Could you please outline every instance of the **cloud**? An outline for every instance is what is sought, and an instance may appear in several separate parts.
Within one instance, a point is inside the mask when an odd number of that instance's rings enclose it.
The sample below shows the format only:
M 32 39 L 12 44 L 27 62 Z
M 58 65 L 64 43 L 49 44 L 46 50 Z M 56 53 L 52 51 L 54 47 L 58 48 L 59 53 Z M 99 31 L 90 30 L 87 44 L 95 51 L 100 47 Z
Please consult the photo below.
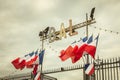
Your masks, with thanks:
M 119 10 L 120 4 L 119 0 L 102 0 L 98 1 L 88 0 L 75 0 L 77 1 L 71 0 L 21 0 L 11 0 L 13 1 L 7 0 L 0 0 L 0 35 L 1 33 L 0 40 L 0 61 L 2 61 L 2 63 L 0 63 L 0 66 L 5 66 L 0 68 L 0 71 L 2 71 L 2 73 L 6 73 L 3 76 L 9 71 L 11 72 L 15 70 L 11 64 L 10 65 L 10 61 L 18 57 L 33 51 L 40 47 L 41 49 L 41 42 L 39 41 L 39 37 L 38 35 L 40 30 L 42 30 L 46 27 L 48 26 L 52 26 L 56 28 L 56 30 L 60 30 L 60 25 L 63 21 L 65 23 L 65 27 L 68 27 L 69 24 L 68 21 L 70 18 L 73 19 L 73 24 L 76 24 L 85 21 L 85 16 L 86 13 L 90 14 L 90 11 L 92 7 L 96 7 L 95 16 L 97 23 L 93 25 L 101 28 L 116 31 L 120 31 L 120 23 L 119 25 L 120 18 L 119 14 L 120 12 Z M 78 30 L 78 35 L 73 37 L 67 36 L 67 39 L 63 39 L 47 45 L 47 41 L 45 41 L 46 55 L 45 64 L 47 70 L 48 66 L 50 67 L 48 68 L 63 66 L 67 64 L 72 65 L 71 61 L 67 59 L 67 61 L 62 63 L 58 57 L 59 56 L 59 52 L 61 49 L 65 49 L 70 43 L 85 35 L 85 28 L 81 28 L 83 29 Z M 102 30 L 95 29 L 91 27 L 90 29 L 89 27 L 89 34 L 90 34 L 94 33 L 96 36 L 99 31 L 100 33 L 100 38 L 97 51 L 97 55 L 99 55 L 103 58 L 108 58 L 113 56 L 115 57 L 120 55 L 118 54 L 119 50 L 119 45 L 120 47 L 119 40 L 120 40 L 119 35 L 113 34 L 115 33 L 106 32 Z M 77 73 L 73 71 L 74 75 L 75 76 L 71 76 L 71 72 L 67 72 L 62 74 L 55 74 L 51 75 L 57 77 L 63 80 L 72 79 L 76 77 L 76 80 L 78 80 L 82 78 L 77 76 L 79 76 L 79 70 Z M 78 64 L 82 63 L 82 61 L 81 61 L 76 64 Z M 7 69 L 9 65 L 10 69 Z M 21 72 L 25 72 L 27 71 L 23 71 Z M 62 77 L 58 76 L 62 75 Z M 48 47 L 51 46 L 51 48 Z

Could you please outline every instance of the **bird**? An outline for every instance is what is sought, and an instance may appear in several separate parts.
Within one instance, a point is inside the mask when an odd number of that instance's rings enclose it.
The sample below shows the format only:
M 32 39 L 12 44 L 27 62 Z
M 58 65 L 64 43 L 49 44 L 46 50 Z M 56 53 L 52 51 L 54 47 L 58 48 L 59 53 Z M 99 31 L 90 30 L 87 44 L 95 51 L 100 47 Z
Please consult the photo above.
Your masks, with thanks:
M 94 16 L 95 8 L 96 7 L 92 8 L 90 16 L 91 20 L 93 20 Z

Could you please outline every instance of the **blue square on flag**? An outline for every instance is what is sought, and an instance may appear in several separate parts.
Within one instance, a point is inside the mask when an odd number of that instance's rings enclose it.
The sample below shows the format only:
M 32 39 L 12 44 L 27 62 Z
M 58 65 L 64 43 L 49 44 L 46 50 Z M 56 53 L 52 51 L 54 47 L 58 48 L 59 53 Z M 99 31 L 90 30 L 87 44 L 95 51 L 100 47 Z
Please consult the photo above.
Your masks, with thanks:
M 42 50 L 39 55 L 39 64 L 42 64 L 43 60 L 43 58 L 45 50 Z
M 86 64 L 85 65 L 85 73 L 88 75 L 92 75 L 93 74 L 95 69 L 94 68 L 94 64 L 88 64 L 90 63 Z

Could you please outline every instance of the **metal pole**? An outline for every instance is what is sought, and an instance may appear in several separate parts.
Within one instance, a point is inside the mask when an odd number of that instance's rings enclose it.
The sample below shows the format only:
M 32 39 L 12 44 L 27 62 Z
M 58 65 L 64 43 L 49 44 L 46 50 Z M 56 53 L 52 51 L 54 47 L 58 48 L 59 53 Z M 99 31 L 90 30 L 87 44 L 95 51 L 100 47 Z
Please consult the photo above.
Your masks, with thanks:
M 117 65 L 114 65 L 118 63 L 114 63 L 115 61 L 114 57 L 113 59 L 113 70 L 114 76 L 114 80 L 116 80 L 116 73 L 115 66 Z M 117 70 L 117 67 L 116 68 Z
M 110 71 L 111 75 L 109 76 L 111 76 L 111 80 L 113 80 L 113 70 L 112 72 L 113 68 L 112 70 L 112 64 L 110 64 L 110 68 L 111 66 Z M 110 59 L 110 63 L 112 63 L 112 59 Z
M 86 35 L 88 39 L 88 14 L 86 12 L 86 25 L 87 23 L 86 28 Z
M 107 80 L 107 72 L 106 74 L 107 70 L 106 64 L 107 66 L 106 61 L 105 59 L 105 80 Z
M 86 28 L 86 35 L 88 39 L 88 14 L 86 12 L 86 25 L 87 23 Z M 89 63 L 89 55 L 88 54 L 86 55 L 87 59 L 87 63 Z M 86 80 L 89 80 L 89 76 L 87 74 L 86 76 Z
M 100 65 L 102 64 L 99 64 L 99 80 L 101 80 L 101 66 Z
M 104 74 L 103 63 L 103 59 L 101 64 L 102 66 L 102 74 L 101 77 L 102 75 L 102 80 L 104 80 Z
M 41 73 L 40 79 L 43 80 L 43 76 L 42 72 L 43 66 L 43 61 L 42 61 L 40 73 Z M 44 48 L 44 34 L 43 32 L 42 39 L 42 49 L 41 52 Z M 43 53 L 43 57 L 44 59 L 44 55 Z M 40 69 L 40 64 L 39 67 Z
M 119 80 L 119 76 L 118 73 L 119 74 L 118 70 L 119 72 L 119 67 L 116 68 L 117 73 L 117 80 Z M 116 62 L 119 61 L 118 60 L 116 57 Z M 116 65 L 117 67 L 118 65 L 118 64 L 117 62 Z
M 110 68 L 109 64 L 110 66 L 109 61 L 108 59 L 107 62 L 108 66 L 107 64 L 108 70 L 108 80 L 110 80 L 110 72 L 109 69 Z
M 88 14 L 86 12 L 86 25 L 87 23 L 86 28 L 86 35 L 88 39 Z M 89 63 L 89 55 L 87 53 L 87 63 Z

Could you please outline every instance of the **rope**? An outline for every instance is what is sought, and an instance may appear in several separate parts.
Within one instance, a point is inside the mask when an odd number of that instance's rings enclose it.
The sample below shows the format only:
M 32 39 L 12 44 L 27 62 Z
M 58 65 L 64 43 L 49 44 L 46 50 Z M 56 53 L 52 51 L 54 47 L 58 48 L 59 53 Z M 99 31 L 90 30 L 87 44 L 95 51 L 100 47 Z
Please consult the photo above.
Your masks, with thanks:
M 96 27 L 95 25 L 93 25 L 89 27 L 92 27 L 101 31 L 102 30 L 106 32 L 113 33 L 117 34 L 115 35 L 120 35 L 120 32 L 110 30 L 101 28 L 102 27 Z

